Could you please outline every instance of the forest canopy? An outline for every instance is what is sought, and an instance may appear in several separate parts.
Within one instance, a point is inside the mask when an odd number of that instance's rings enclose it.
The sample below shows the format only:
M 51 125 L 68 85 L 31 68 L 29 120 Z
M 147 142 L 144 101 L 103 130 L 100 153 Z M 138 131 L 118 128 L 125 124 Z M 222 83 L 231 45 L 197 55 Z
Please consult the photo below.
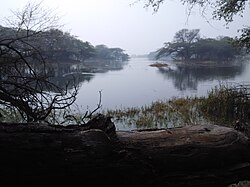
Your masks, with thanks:
M 38 50 L 43 57 L 50 62 L 83 62 L 90 58 L 102 59 L 111 60 L 115 60 L 119 59 L 125 61 L 129 59 L 129 55 L 126 54 L 123 49 L 117 48 L 110 48 L 104 45 L 100 45 L 94 46 L 88 42 L 84 42 L 76 37 L 72 35 L 68 32 L 64 32 L 61 30 L 53 28 L 47 31 L 37 33 L 33 36 L 29 38 L 29 43 Z M 15 39 L 17 33 L 14 29 L 6 27 L 0 26 L 0 39 L 5 38 L 10 38 Z M 18 31 L 19 33 L 22 32 L 22 36 L 26 34 L 26 30 Z M 29 31 L 31 34 L 36 32 L 34 31 Z M 22 50 L 20 46 L 19 50 Z

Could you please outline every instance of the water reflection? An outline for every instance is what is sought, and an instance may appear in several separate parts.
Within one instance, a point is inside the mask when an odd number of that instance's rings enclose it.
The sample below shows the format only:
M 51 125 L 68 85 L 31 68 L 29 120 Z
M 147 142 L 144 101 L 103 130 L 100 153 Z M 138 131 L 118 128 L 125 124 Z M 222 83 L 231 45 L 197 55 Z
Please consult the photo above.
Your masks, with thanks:
M 86 73 L 79 71 L 74 68 L 74 64 L 64 63 L 65 64 L 59 63 L 52 63 L 48 65 L 47 66 L 48 75 L 51 77 L 50 80 L 52 83 L 61 88 L 65 88 L 65 85 L 67 85 L 67 88 L 70 89 L 74 88 L 76 85 L 79 86 L 84 82 L 89 82 L 94 76 L 94 74 Z
M 63 89 L 72 89 L 77 86 L 81 86 L 84 82 L 90 82 L 94 78 L 96 73 L 104 73 L 115 70 L 117 71 L 122 70 L 126 62 L 98 60 L 99 61 L 90 61 L 82 63 L 63 62 L 59 62 L 55 63 L 54 62 L 46 63 L 46 65 L 42 64 L 31 64 L 32 68 L 37 74 L 41 74 L 45 75 L 49 77 L 49 81 L 55 85 Z M 14 70 L 12 71 L 13 68 L 0 65 L 0 80 L 5 80 L 17 73 Z M 19 64 L 18 70 L 19 76 L 24 77 L 29 77 L 30 72 L 25 65 Z M 54 91 L 45 87 L 43 88 L 49 91 Z
M 197 90 L 198 84 L 201 82 L 217 80 L 223 81 L 224 80 L 232 79 L 239 75 L 240 75 L 244 72 L 245 66 L 245 65 L 240 64 L 242 65 L 224 66 L 225 67 L 219 66 L 179 66 L 177 65 L 173 68 L 158 68 L 158 72 L 166 78 L 172 80 L 174 85 L 177 89 L 182 91 L 189 90 Z
M 90 82 L 94 77 L 96 73 L 105 73 L 109 71 L 117 70 L 122 70 L 124 66 L 126 63 L 125 62 L 109 61 L 89 61 L 86 63 L 74 63 L 76 64 L 68 63 L 51 63 L 46 67 L 49 75 L 51 77 L 51 81 L 56 85 L 62 88 L 67 84 L 68 88 L 70 89 L 74 87 L 76 85 L 80 86 L 85 82 Z

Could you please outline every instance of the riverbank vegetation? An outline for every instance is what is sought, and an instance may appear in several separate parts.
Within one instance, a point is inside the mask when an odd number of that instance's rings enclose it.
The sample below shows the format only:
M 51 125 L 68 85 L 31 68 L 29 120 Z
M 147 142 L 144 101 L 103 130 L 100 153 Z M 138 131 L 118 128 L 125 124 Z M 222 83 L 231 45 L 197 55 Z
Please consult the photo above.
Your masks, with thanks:
M 105 114 L 113 117 L 113 120 L 118 124 L 128 125 L 128 128 L 135 128 L 139 129 L 146 128 L 170 128 L 188 125 L 205 124 L 213 124 L 229 126 L 241 131 L 243 131 L 249 134 L 250 112 L 250 84 L 235 84 L 233 85 L 221 85 L 210 90 L 207 97 L 198 97 L 174 98 L 164 101 L 157 101 L 148 106 L 121 109 L 111 110 L 107 110 Z
M 231 127 L 243 132 L 250 136 L 250 83 L 245 83 L 243 84 L 231 84 L 233 85 L 226 84 L 218 86 L 208 92 L 208 96 L 202 97 L 172 98 L 168 100 L 164 100 L 156 101 L 151 104 L 146 106 L 104 110 L 101 110 L 101 99 L 94 113 L 90 111 L 84 114 L 82 109 L 78 106 L 74 108 L 52 113 L 48 116 L 47 120 L 54 124 L 69 125 L 67 124 L 83 125 L 93 116 L 99 112 L 107 116 L 111 117 L 117 127 L 118 131 L 120 128 L 129 130 L 134 129 L 174 128 L 190 125 L 207 124 L 213 124 Z M 15 110 L 11 110 L 8 108 L 1 108 L 0 111 L 1 114 L 0 119 L 1 122 L 20 122 L 22 118 Z
M 249 129 L 250 115 L 250 84 L 236 84 L 232 85 L 221 85 L 218 87 L 216 87 L 209 92 L 207 97 L 202 101 L 201 110 L 207 117 L 213 121 L 217 122 L 219 124 L 234 124 L 235 128 L 243 131 Z
M 146 106 L 129 108 L 112 110 L 106 110 L 105 114 L 113 117 L 114 121 L 119 124 L 128 125 L 128 129 L 131 128 L 141 129 L 148 128 L 165 128 L 182 127 L 180 126 L 199 124 L 204 122 L 204 120 L 200 113 L 197 109 L 199 104 L 199 98 L 172 98 L 174 99 L 163 101 L 155 101 L 150 105 Z
M 72 35 L 68 32 L 64 32 L 57 28 L 52 27 L 42 32 L 41 31 L 37 32 L 30 29 L 28 35 L 29 40 L 29 44 L 36 48 L 43 57 L 47 61 L 51 63 L 57 62 L 61 63 L 65 62 L 69 63 L 84 62 L 88 59 L 102 60 L 125 61 L 129 60 L 129 55 L 125 53 L 123 49 L 119 48 L 110 48 L 104 45 L 93 46 L 90 42 L 86 41 L 85 42 Z M 18 37 L 27 37 L 27 30 L 22 28 L 17 29 L 12 27 L 4 27 L 0 25 L 1 41 L 2 41 L 1 45 L 3 46 L 3 41 L 7 39 L 9 40 L 18 39 Z M 21 47 L 23 46 L 15 46 L 16 50 L 23 52 L 26 50 Z

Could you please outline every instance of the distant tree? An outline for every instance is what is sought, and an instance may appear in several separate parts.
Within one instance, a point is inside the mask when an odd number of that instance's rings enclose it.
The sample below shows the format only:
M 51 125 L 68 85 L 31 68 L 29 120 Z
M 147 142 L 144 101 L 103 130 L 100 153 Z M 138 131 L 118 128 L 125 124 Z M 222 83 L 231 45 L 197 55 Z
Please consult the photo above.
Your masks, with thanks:
M 120 48 L 111 48 L 109 49 L 110 53 L 110 58 L 114 60 L 123 61 L 127 61 L 129 59 L 129 55 L 124 53 L 124 50 Z
M 250 0 L 180 0 L 183 4 L 187 5 L 189 10 L 189 15 L 195 5 L 199 6 L 202 10 L 202 15 L 203 17 L 208 7 L 209 7 L 213 9 L 213 14 L 212 12 L 213 19 L 221 20 L 225 20 L 227 24 L 233 21 L 235 16 L 239 16 L 243 17 L 244 12 L 246 12 L 246 6 L 250 4 Z M 236 37 L 236 42 L 235 42 L 239 47 L 246 48 L 249 53 L 250 47 L 250 27 L 246 25 L 246 27 L 241 29 L 241 35 L 238 37 Z M 168 0 L 144 0 L 144 3 L 146 7 L 151 7 L 153 8 L 156 13 L 160 7 L 161 4 L 167 1 Z
M 199 35 L 199 29 L 187 30 L 189 29 L 182 29 L 176 33 L 172 42 L 165 43 L 165 47 L 159 50 L 157 57 L 158 58 L 162 56 L 163 55 L 168 55 L 172 54 L 172 57 L 177 60 L 177 59 L 182 60 L 190 60 L 190 59 L 193 54 L 194 43 L 199 40 L 200 36 Z
M 200 38 L 198 29 L 191 30 L 183 29 L 176 33 L 172 42 L 165 43 L 164 47 L 158 50 L 157 58 L 161 58 L 161 57 L 170 55 L 175 60 L 187 61 L 194 60 L 205 60 L 222 61 L 226 61 L 234 59 L 241 51 L 235 48 L 232 43 L 233 39 L 228 37 L 222 37 L 215 39 L 210 38 L 206 39 Z
M 212 60 L 216 61 L 218 60 L 222 61 L 233 60 L 236 56 L 240 54 L 240 50 L 239 50 L 232 45 L 232 43 L 233 39 L 229 37 L 220 37 L 222 38 L 214 39 L 210 38 L 206 39 L 201 39 L 196 42 L 195 47 L 194 53 L 195 59 L 200 60 Z
M 46 60 L 40 51 L 38 43 L 42 41 L 37 39 L 45 32 L 49 30 L 54 29 L 58 26 L 58 18 L 51 10 L 43 9 L 40 3 L 36 4 L 28 3 L 21 11 L 14 11 L 14 17 L 7 19 L 8 27 L 12 28 L 0 27 L 0 106 L 1 110 L 5 107 L 19 113 L 22 117 L 24 121 L 31 122 L 46 121 L 48 116 L 55 110 L 64 109 L 70 106 L 75 101 L 78 90 L 77 84 L 73 89 L 69 90 L 66 82 L 64 88 L 59 87 L 52 83 L 46 69 Z
M 95 52 L 96 50 L 95 54 L 95 58 L 104 59 L 109 59 L 109 48 L 105 45 L 101 44 L 103 45 L 99 45 L 95 46 Z
M 88 42 L 84 42 L 71 35 L 67 32 L 64 33 L 64 32 L 58 29 L 52 29 L 50 30 L 42 33 L 37 36 L 36 41 L 40 41 L 37 44 L 41 53 L 46 58 L 51 61 L 57 62 L 64 61 L 83 61 L 93 56 L 95 51 L 93 46 Z
M 125 61 L 127 61 L 129 59 L 129 55 L 125 54 L 123 49 L 119 48 L 109 48 L 105 45 L 98 45 L 95 47 L 96 55 L 95 53 L 95 58 L 107 60 Z

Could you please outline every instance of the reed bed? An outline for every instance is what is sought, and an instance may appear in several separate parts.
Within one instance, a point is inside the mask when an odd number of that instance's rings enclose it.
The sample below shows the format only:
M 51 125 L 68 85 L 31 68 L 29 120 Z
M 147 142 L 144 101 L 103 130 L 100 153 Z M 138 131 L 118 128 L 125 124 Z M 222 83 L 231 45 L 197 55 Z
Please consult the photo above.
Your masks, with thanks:
M 139 107 L 126 108 L 122 109 L 110 110 L 104 111 L 105 115 L 112 116 L 115 122 L 116 123 L 120 123 L 130 125 L 134 125 L 137 129 L 146 128 L 170 128 L 183 126 L 188 125 L 193 125 L 197 124 L 204 123 L 204 119 L 198 109 L 199 102 L 198 98 L 175 98 L 165 101 L 154 101 L 151 105 Z
M 200 107 L 201 112 L 202 111 L 203 115 L 214 122 L 222 125 L 226 124 L 230 126 L 239 126 L 235 128 L 239 128 L 244 129 L 249 128 L 250 116 L 250 83 L 245 83 L 237 84 L 226 84 L 220 85 L 209 91 L 208 96 L 202 100 Z

